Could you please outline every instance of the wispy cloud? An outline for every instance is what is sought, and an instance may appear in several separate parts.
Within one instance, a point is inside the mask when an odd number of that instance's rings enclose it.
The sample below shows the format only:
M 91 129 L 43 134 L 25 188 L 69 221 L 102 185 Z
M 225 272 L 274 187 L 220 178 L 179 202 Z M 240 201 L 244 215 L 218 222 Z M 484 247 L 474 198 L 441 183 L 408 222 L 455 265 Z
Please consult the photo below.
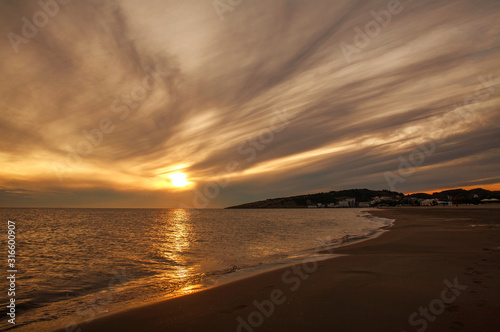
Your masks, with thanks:
M 498 166 L 500 85 L 494 86 L 490 97 L 480 102 L 472 120 L 450 124 L 441 120 L 477 88 L 479 75 L 492 75 L 495 85 L 500 81 L 500 22 L 500 4 L 495 0 L 425 1 L 400 2 L 404 9 L 348 64 L 338 44 L 353 43 L 357 28 L 374 19 L 370 12 L 387 8 L 387 1 L 274 1 L 244 2 L 221 21 L 210 1 L 72 1 L 60 6 L 58 13 L 16 52 L 7 37 L 10 32 L 22 36 L 23 17 L 30 19 L 41 7 L 36 3 L 5 1 L 0 4 L 1 63 L 0 114 L 1 205 L 59 205 L 172 206 L 190 198 L 190 192 L 170 189 L 164 185 L 167 173 L 181 169 L 197 188 L 214 179 L 230 160 L 240 161 L 240 168 L 231 173 L 231 183 L 211 204 L 217 206 L 280 195 L 355 187 L 388 188 L 383 173 L 398 169 L 398 158 L 439 133 L 448 138 L 398 190 L 411 192 L 471 183 L 478 185 L 496 183 Z M 291 120 L 250 163 L 238 150 L 239 146 L 267 129 L 276 109 L 286 111 Z M 92 153 L 82 153 L 88 132 L 99 128 L 102 119 L 110 119 L 114 129 L 102 135 L 102 142 L 92 145 Z M 165 74 L 145 96 L 140 95 L 145 78 L 159 66 Z M 60 183 L 54 165 L 65 171 Z M 21 190 L 38 193 L 27 196 Z M 72 153 L 80 154 L 77 162 Z M 42 199 L 43 193 L 53 193 Z

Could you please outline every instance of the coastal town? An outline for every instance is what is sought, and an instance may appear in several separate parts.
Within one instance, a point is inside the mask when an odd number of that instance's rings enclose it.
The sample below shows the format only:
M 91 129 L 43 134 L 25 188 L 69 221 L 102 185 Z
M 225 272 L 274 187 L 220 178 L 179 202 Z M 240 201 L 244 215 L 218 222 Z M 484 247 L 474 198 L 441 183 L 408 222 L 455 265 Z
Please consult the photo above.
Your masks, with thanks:
M 311 208 L 344 208 L 385 206 L 451 206 L 459 204 L 452 196 L 448 196 L 446 200 L 442 200 L 435 198 L 426 198 L 408 197 L 406 201 L 400 197 L 395 198 L 386 196 L 376 196 L 369 202 L 356 202 L 356 198 L 349 198 L 343 199 L 335 203 L 321 204 L 323 203 L 311 204 L 306 207 Z M 479 204 L 500 204 L 500 200 L 495 198 L 490 199 L 486 198 L 485 199 L 481 199 Z M 468 205 L 472 203 L 464 203 Z
M 377 207 L 426 206 L 481 205 L 491 205 L 500 204 L 500 192 L 487 190 L 480 188 L 470 190 L 460 189 L 445 190 L 440 192 L 403 194 L 386 190 L 377 191 L 366 189 L 354 189 L 289 197 L 268 199 L 264 200 L 231 207 L 230 208 L 300 208 L 308 208 L 312 209 L 321 208 L 354 208 Z

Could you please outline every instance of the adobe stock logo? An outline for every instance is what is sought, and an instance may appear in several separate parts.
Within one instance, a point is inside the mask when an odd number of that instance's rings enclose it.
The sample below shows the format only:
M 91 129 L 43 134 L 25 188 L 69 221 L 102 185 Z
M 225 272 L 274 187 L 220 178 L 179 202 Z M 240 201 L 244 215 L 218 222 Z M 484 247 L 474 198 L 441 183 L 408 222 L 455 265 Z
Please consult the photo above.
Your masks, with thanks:
M 268 298 L 261 301 L 255 300 L 252 303 L 255 308 L 246 318 L 239 316 L 236 318 L 238 325 L 235 332 L 253 332 L 264 324 L 265 320 L 271 317 L 274 313 L 277 307 L 290 300 L 290 295 L 285 294 L 297 291 L 300 287 L 312 274 L 316 272 L 319 266 L 318 261 L 323 260 L 319 255 L 321 251 L 331 254 L 333 253 L 332 247 L 341 244 L 343 240 L 328 238 L 322 239 L 317 239 L 320 244 L 314 251 L 313 256 L 305 257 L 300 264 L 293 265 L 282 273 L 281 278 L 282 282 L 289 287 L 276 287 L 270 292 Z
M 63 175 L 69 170 L 73 170 L 82 165 L 84 157 L 90 156 L 103 142 L 105 136 L 114 132 L 117 125 L 127 119 L 134 110 L 138 110 L 143 102 L 148 98 L 155 88 L 168 79 L 171 75 L 170 71 L 164 69 L 159 64 L 154 68 L 146 67 L 147 74 L 144 75 L 142 80 L 130 89 L 128 93 L 122 93 L 119 98 L 115 99 L 110 106 L 110 111 L 119 115 L 115 118 L 111 118 L 106 115 L 98 121 L 94 127 L 90 129 L 85 129 L 80 132 L 84 135 L 76 145 L 72 146 L 68 144 L 63 148 L 67 155 L 64 159 L 64 163 L 56 162 L 52 162 L 52 167 L 60 182 L 63 182 Z
M 212 3 L 215 10 L 221 21 L 224 21 L 226 13 L 232 13 L 236 8 L 237 7 L 242 4 L 243 0 L 225 0 L 227 1 L 219 0 L 214 0 Z
M 396 191 L 396 184 L 406 182 L 407 178 L 416 172 L 417 168 L 424 164 L 425 160 L 433 154 L 438 146 L 444 143 L 448 138 L 448 128 L 461 123 L 471 123 L 475 120 L 474 116 L 480 109 L 480 103 L 491 98 L 497 89 L 494 87 L 500 84 L 493 80 L 493 73 L 487 77 L 482 75 L 478 76 L 479 83 L 476 88 L 473 94 L 464 97 L 463 102 L 455 104 L 452 110 L 444 114 L 444 116 L 434 121 L 433 127 L 444 128 L 441 132 L 433 133 L 433 139 L 418 145 L 406 158 L 401 155 L 397 158 L 400 162 L 397 172 L 388 171 L 384 172 L 384 176 L 391 191 Z
M 351 63 L 353 55 L 361 53 L 361 50 L 367 47 L 371 42 L 375 38 L 380 34 L 381 30 L 389 25 L 394 15 L 401 13 L 404 9 L 399 0 L 390 0 L 387 4 L 387 10 L 383 9 L 379 10 L 380 11 L 371 10 L 370 13 L 373 19 L 366 23 L 363 30 L 357 26 L 353 29 L 356 33 L 353 45 L 344 42 L 340 42 L 339 46 L 347 62 Z
M 427 328 L 429 322 L 434 322 L 438 316 L 444 313 L 446 305 L 455 302 L 458 296 L 460 296 L 462 291 L 466 290 L 469 286 L 459 284 L 456 276 L 452 284 L 447 278 L 443 282 L 446 287 L 441 290 L 440 298 L 436 298 L 430 301 L 428 307 L 420 307 L 418 311 L 411 314 L 408 319 L 408 323 L 412 326 L 416 328 L 417 332 L 424 332 Z
M 72 0 L 41 0 L 37 3 L 41 9 L 33 14 L 31 20 L 24 16 L 20 19 L 24 23 L 21 29 L 21 35 L 11 32 L 6 35 L 15 53 L 18 54 L 20 45 L 29 43 L 29 41 L 37 36 L 39 29 L 45 27 L 49 23 L 50 19 L 56 16 L 60 10 L 60 5 L 64 5 Z
M 188 209 L 199 209 L 207 207 L 211 199 L 215 199 L 220 193 L 222 189 L 226 188 L 229 184 L 231 180 L 231 174 L 237 170 L 241 170 L 244 165 L 247 165 L 257 158 L 259 152 L 264 150 L 274 139 L 274 135 L 285 129 L 290 122 L 291 116 L 286 113 L 286 110 L 273 110 L 274 117 L 270 119 L 268 127 L 260 131 L 256 137 L 248 138 L 238 146 L 238 151 L 240 155 L 247 155 L 245 163 L 235 160 L 229 160 L 226 164 L 225 171 L 222 171 L 217 174 L 211 174 L 219 179 L 209 182 L 204 185 L 202 190 L 195 189 L 191 206 L 181 203 L 179 208 Z

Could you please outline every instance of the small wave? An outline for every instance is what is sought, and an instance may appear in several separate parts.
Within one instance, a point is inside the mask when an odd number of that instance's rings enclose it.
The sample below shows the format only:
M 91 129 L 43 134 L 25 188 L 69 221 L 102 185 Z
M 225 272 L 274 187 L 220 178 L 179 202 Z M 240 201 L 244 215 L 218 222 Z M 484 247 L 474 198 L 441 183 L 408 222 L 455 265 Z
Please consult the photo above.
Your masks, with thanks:
M 241 268 L 235 265 L 234 265 L 231 267 L 226 269 L 218 270 L 207 272 L 203 275 L 208 276 L 212 276 L 229 274 L 237 271 L 241 269 Z
M 374 215 L 367 211 L 362 211 L 364 212 L 360 212 L 359 215 L 360 217 L 368 219 L 375 222 L 380 222 L 384 223 L 384 226 L 380 227 L 380 229 L 384 229 L 389 227 L 392 226 L 395 220 L 396 219 L 391 219 L 374 216 Z

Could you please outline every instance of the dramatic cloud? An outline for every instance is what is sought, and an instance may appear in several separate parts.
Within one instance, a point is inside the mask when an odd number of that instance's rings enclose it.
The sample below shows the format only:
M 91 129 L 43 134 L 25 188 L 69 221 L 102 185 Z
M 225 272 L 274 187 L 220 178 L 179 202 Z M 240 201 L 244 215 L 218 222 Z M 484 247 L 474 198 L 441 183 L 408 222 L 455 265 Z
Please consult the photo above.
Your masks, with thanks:
M 0 139 L 0 206 L 217 207 L 276 196 L 363 187 L 411 192 L 463 186 L 499 188 L 500 122 L 500 4 L 497 0 L 419 1 L 241 1 L 174 1 L 68 1 L 44 0 L 37 2 L 4 1 L 0 3 L 1 62 Z M 191 184 L 185 188 L 172 187 L 167 176 L 173 172 L 184 172 Z M 401 169 L 405 162 L 414 169 Z

